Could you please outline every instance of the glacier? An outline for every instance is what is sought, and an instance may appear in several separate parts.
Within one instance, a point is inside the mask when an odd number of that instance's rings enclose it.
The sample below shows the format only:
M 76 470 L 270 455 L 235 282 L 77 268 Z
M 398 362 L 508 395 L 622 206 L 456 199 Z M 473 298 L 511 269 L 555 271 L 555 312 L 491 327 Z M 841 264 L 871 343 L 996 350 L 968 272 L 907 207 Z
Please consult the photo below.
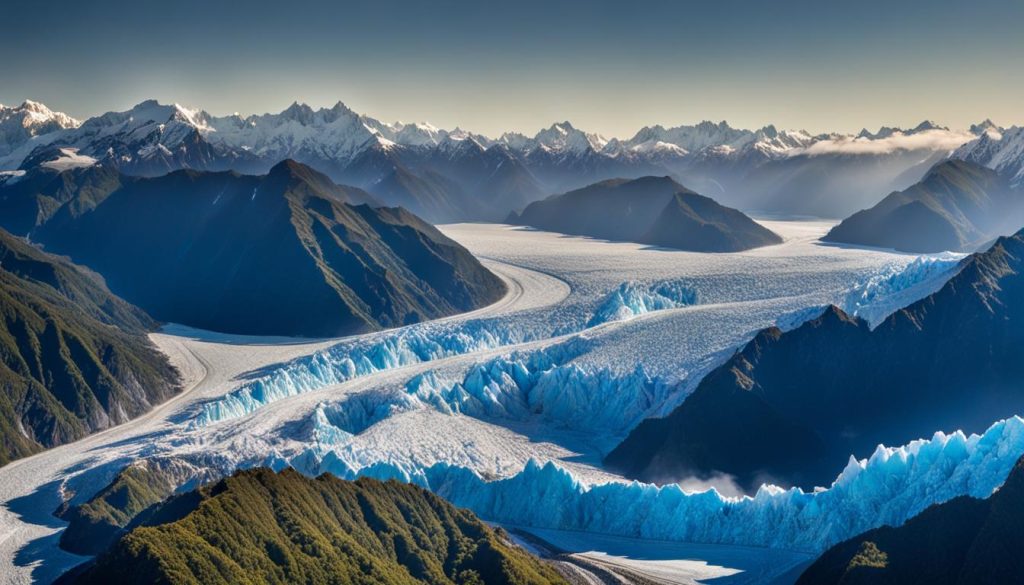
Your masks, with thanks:
M 627 483 L 600 467 L 600 457 L 635 422 L 674 409 L 701 377 L 762 328 L 775 324 L 797 325 L 828 305 L 855 298 L 860 312 L 901 295 L 912 296 L 953 273 L 929 272 L 914 256 L 817 244 L 831 225 L 821 222 L 766 222 L 787 239 L 784 244 L 739 254 L 709 255 L 659 250 L 492 225 L 468 224 L 441 228 L 515 284 L 508 299 L 483 312 L 340 340 L 245 339 L 172 329 L 151 337 L 188 379 L 187 389 L 143 418 L 0 468 L 0 512 L 0 581 L 30 582 L 36 567 L 45 566 L 48 576 L 82 561 L 55 548 L 61 523 L 49 514 L 68 496 L 88 499 L 121 467 L 140 458 L 174 458 L 215 475 L 254 465 L 291 466 L 313 476 L 327 471 L 348 478 L 364 475 L 413 481 L 497 521 L 615 534 L 779 546 L 811 548 L 881 521 L 897 521 L 924 505 L 963 493 L 982 495 L 999 483 L 1002 470 L 1021 449 L 1005 439 L 1000 455 L 979 455 L 987 440 L 951 435 L 943 449 L 933 445 L 891 450 L 847 469 L 846 478 L 830 489 L 807 493 L 767 488 L 753 498 L 729 497 L 732 491 L 693 493 L 699 482 L 664 487 Z M 954 457 L 959 441 L 972 456 Z M 932 462 L 919 454 L 942 451 Z M 883 457 L 894 473 L 883 474 Z M 799 536 L 803 526 L 814 536 Z
M 839 306 L 847 313 L 864 319 L 873 328 L 895 311 L 910 304 L 914 301 L 935 292 L 945 284 L 956 272 L 966 254 L 947 252 L 939 255 L 927 256 L 918 256 L 908 264 L 890 264 L 874 275 L 847 290 Z
M 677 308 L 697 304 L 698 300 L 697 291 L 680 280 L 668 280 L 654 283 L 646 286 L 636 281 L 628 281 L 623 283 L 605 298 L 586 325 L 592 327 L 605 323 L 622 320 L 655 311 Z
M 284 398 L 338 384 L 360 377 L 391 369 L 558 336 L 570 335 L 607 323 L 621 321 L 638 315 L 697 304 L 697 292 L 679 280 L 667 280 L 644 285 L 634 281 L 626 281 L 604 297 L 587 323 L 568 327 L 524 327 L 502 318 L 474 320 L 459 324 L 445 325 L 428 324 L 411 326 L 363 340 L 342 343 L 282 365 L 266 375 L 257 377 L 224 396 L 204 403 L 188 426 L 194 428 L 247 415 L 267 404 Z
M 1024 419 L 1015 417 L 997 422 L 981 435 L 937 432 L 930 440 L 918 440 L 897 448 L 879 446 L 869 458 L 850 461 L 830 487 L 808 492 L 765 485 L 753 496 L 725 497 L 713 489 L 689 494 L 676 484 L 660 486 L 635 482 L 584 483 L 553 462 L 541 464 L 531 459 L 520 473 L 500 480 L 486 480 L 469 468 L 440 463 L 421 470 L 402 469 L 382 461 L 357 470 L 332 457 L 319 460 L 306 453 L 292 460 L 271 459 L 261 462 L 279 468 L 288 464 L 311 476 L 326 472 L 350 479 L 361 476 L 414 482 L 492 522 L 535 528 L 578 531 L 657 540 L 767 547 L 818 553 L 836 543 L 879 525 L 899 525 L 931 505 L 960 496 L 987 497 L 1001 485 L 1018 459 L 1024 454 Z
M 648 375 L 641 363 L 625 373 L 570 362 L 573 358 L 584 352 L 592 342 L 579 338 L 572 339 L 532 351 L 514 353 L 474 364 L 457 380 L 447 378 L 433 370 L 416 375 L 401 388 L 390 392 L 373 391 L 349 395 L 338 401 L 322 401 L 309 417 L 301 437 L 324 449 L 340 446 L 371 426 L 391 416 L 418 408 L 433 408 L 445 414 L 462 414 L 493 422 L 535 420 L 555 429 L 596 432 L 612 443 L 657 410 L 681 388 L 680 384 Z

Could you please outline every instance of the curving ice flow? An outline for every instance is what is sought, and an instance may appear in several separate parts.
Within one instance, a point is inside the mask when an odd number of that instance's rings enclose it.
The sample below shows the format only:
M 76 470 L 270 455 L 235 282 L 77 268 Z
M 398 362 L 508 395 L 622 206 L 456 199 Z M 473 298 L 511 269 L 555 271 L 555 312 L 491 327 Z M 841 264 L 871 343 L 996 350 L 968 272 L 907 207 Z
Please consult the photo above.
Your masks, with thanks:
M 407 327 L 367 339 L 342 343 L 283 365 L 272 372 L 247 383 L 227 395 L 201 405 L 201 411 L 188 423 L 194 428 L 247 415 L 268 404 L 288 397 L 340 384 L 356 378 L 406 366 L 523 343 L 579 331 L 606 323 L 620 321 L 643 314 L 697 304 L 697 292 L 680 281 L 664 281 L 645 285 L 628 280 L 606 295 L 585 326 L 575 327 L 570 331 L 520 323 L 500 318 L 474 320 L 443 325 L 429 324 Z M 454 398 L 447 401 L 455 412 L 470 412 L 453 403 Z M 488 403 L 488 397 L 481 395 L 478 405 Z M 474 389 L 471 383 L 463 392 Z M 578 371 L 574 379 L 584 377 Z
M 173 458 L 213 476 L 253 465 L 293 466 L 305 473 L 394 477 L 416 481 L 492 519 L 621 535 L 793 547 L 812 546 L 855 530 L 859 511 L 874 521 L 897 521 L 918 507 L 962 493 L 983 494 L 995 487 L 1021 447 L 1010 431 L 1021 426 L 1017 420 L 1004 423 L 1004 439 L 947 437 L 880 453 L 847 469 L 834 487 L 812 495 L 766 488 L 754 499 L 728 499 L 713 492 L 688 495 L 685 489 L 625 483 L 599 466 L 602 456 L 644 417 L 663 415 L 682 402 L 704 373 L 726 358 L 760 329 L 775 324 L 794 326 L 831 302 L 862 315 L 879 314 L 940 286 L 955 270 L 955 257 L 921 258 L 884 251 L 821 245 L 816 240 L 832 226 L 825 222 L 765 222 L 785 243 L 736 254 L 697 254 L 579 238 L 500 225 L 470 224 L 441 227 L 510 283 L 507 298 L 481 311 L 395 330 L 337 340 L 245 339 L 173 328 L 153 337 L 190 379 L 189 390 L 129 423 L 0 468 L 0 583 L 49 582 L 81 559 L 56 548 L 63 523 L 51 514 L 68 496 L 77 501 L 90 497 L 127 463 L 142 457 Z
M 401 413 L 430 407 L 444 414 L 460 414 L 491 421 L 539 421 L 554 430 L 594 431 L 613 437 L 622 435 L 648 416 L 678 389 L 677 385 L 649 376 L 641 364 L 631 371 L 621 374 L 609 369 L 571 363 L 572 359 L 584 352 L 590 342 L 577 338 L 532 351 L 513 353 L 475 364 L 455 380 L 431 370 L 417 375 L 403 385 L 389 392 L 372 392 L 352 394 L 339 401 L 320 403 L 308 419 L 308 437 L 319 451 L 348 444 L 355 436 L 377 423 Z

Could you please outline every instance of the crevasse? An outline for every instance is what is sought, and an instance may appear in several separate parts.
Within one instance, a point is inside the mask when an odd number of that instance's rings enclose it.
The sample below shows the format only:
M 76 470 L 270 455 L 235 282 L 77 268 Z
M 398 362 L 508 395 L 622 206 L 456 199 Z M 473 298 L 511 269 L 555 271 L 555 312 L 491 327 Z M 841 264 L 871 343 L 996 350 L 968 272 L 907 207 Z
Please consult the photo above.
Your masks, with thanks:
M 553 333 L 517 327 L 511 321 L 500 319 L 485 319 L 456 324 L 413 326 L 375 336 L 367 340 L 346 342 L 284 364 L 267 374 L 251 381 L 220 398 L 204 403 L 190 423 L 193 428 L 246 415 L 269 403 L 291 396 L 318 389 L 384 370 L 547 338 Z M 648 312 L 680 307 L 697 302 L 697 293 L 680 281 L 665 281 L 647 285 L 630 282 L 624 283 L 604 298 L 587 327 Z
M 592 327 L 605 323 L 622 320 L 655 311 L 677 308 L 698 303 L 697 291 L 679 279 L 646 284 L 630 281 L 625 282 L 604 298 L 586 326 Z
M 920 256 L 905 265 L 890 265 L 877 274 L 855 285 L 846 291 L 839 307 L 849 314 L 855 315 L 865 320 L 873 327 L 877 325 L 890 314 L 914 301 L 938 290 L 955 272 L 965 254 L 946 253 L 935 256 Z
M 819 552 L 836 543 L 883 524 L 898 525 L 932 505 L 963 495 L 985 498 L 998 488 L 1024 450 L 1024 420 L 1016 416 L 993 424 L 984 434 L 966 436 L 961 432 L 943 433 L 896 448 L 878 447 L 871 457 L 861 461 L 852 458 L 830 488 L 811 492 L 764 485 L 753 497 L 727 498 L 713 490 L 688 494 L 675 484 L 660 487 L 636 482 L 586 485 L 555 464 L 530 461 L 520 473 L 502 480 L 486 481 L 468 468 L 439 464 L 420 470 L 404 469 L 383 461 L 355 470 L 336 457 L 314 458 L 308 451 L 288 461 L 277 459 L 263 462 L 280 467 L 288 463 L 309 474 L 328 472 L 350 479 L 361 475 L 410 481 L 431 489 L 456 505 L 469 508 L 486 520 L 529 527 L 584 531 L 639 538 L 770 547 Z
M 338 446 L 378 421 L 398 413 L 427 406 L 448 414 L 463 414 L 493 421 L 539 419 L 553 428 L 589 431 L 606 436 L 617 436 L 625 433 L 663 404 L 679 386 L 649 376 L 641 365 L 624 373 L 605 368 L 569 363 L 587 349 L 588 341 L 573 337 L 568 341 L 537 350 L 502 356 L 474 365 L 458 380 L 446 380 L 432 370 L 411 379 L 400 392 L 372 392 L 350 395 L 339 401 L 321 403 L 310 417 L 307 438 L 322 446 Z

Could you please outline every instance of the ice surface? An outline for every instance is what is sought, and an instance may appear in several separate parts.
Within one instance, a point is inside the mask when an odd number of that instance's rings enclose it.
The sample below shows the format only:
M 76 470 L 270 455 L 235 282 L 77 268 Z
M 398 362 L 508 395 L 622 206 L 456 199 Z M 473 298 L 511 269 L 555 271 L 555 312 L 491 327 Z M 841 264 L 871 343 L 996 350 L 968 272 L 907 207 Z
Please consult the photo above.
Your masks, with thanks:
M 645 286 L 635 281 L 629 281 L 624 283 L 606 297 L 588 323 L 590 327 L 605 323 L 622 320 L 655 311 L 682 307 L 697 304 L 697 292 L 686 285 L 684 281 L 665 281 Z
M 847 313 L 866 319 L 872 327 L 876 326 L 890 314 L 912 302 L 936 291 L 955 273 L 961 261 L 967 254 L 947 253 L 936 256 L 920 256 L 908 264 L 894 264 L 886 267 L 877 274 L 851 288 L 840 305 Z
M 502 480 L 484 481 L 469 470 L 439 465 L 426 470 L 419 480 L 457 505 L 467 507 L 489 520 L 526 526 L 607 534 L 649 539 L 762 546 L 817 552 L 880 524 L 898 525 L 930 506 L 964 494 L 984 499 L 1000 486 L 1024 450 L 1024 420 L 1016 417 L 993 424 L 983 435 L 942 434 L 898 448 L 879 447 L 868 460 L 852 459 L 829 489 L 812 492 L 763 486 L 754 497 L 726 498 L 711 490 L 700 493 L 685 493 L 677 484 L 660 487 L 633 482 L 586 485 L 552 462 L 541 465 L 531 461 L 520 474 Z
M 707 542 L 759 542 L 771 536 L 771 546 L 808 546 L 807 540 L 833 538 L 859 527 L 857 521 L 900 519 L 917 507 L 961 493 L 981 494 L 998 484 L 1000 471 L 1020 449 L 1010 440 L 982 455 L 985 440 L 951 438 L 934 465 L 913 454 L 916 472 L 897 464 L 903 454 L 878 455 L 827 492 L 808 494 L 766 490 L 754 500 L 732 500 L 715 494 L 687 495 L 682 488 L 628 484 L 599 467 L 602 455 L 643 417 L 663 414 L 679 404 L 702 375 L 766 325 L 808 318 L 828 303 L 843 305 L 856 288 L 860 314 L 874 306 L 892 306 L 894 295 L 915 296 L 949 275 L 914 256 L 816 243 L 832 224 L 821 222 L 768 222 L 768 227 L 786 238 L 783 244 L 735 254 L 698 254 L 591 240 L 505 226 L 477 224 L 442 226 L 443 231 L 470 249 L 510 284 L 507 297 L 489 308 L 445 320 L 345 339 L 320 341 L 240 338 L 173 328 L 155 338 L 191 381 L 190 390 L 129 423 L 0 468 L 0 582 L 47 581 L 80 558 L 57 551 L 55 534 L 63 524 L 50 514 L 67 494 L 86 499 L 125 464 L 140 457 L 173 457 L 221 473 L 252 465 L 292 465 L 304 472 L 395 477 L 418 482 L 496 519 L 542 522 L 541 527 L 599 530 L 627 536 L 644 536 L 640 525 L 668 539 L 705 538 Z M 971 454 L 965 461 L 952 456 L 959 440 Z M 767 536 L 768 523 L 777 523 L 780 529 Z M 908 453 L 935 451 L 911 446 Z M 879 473 L 888 464 L 893 475 Z

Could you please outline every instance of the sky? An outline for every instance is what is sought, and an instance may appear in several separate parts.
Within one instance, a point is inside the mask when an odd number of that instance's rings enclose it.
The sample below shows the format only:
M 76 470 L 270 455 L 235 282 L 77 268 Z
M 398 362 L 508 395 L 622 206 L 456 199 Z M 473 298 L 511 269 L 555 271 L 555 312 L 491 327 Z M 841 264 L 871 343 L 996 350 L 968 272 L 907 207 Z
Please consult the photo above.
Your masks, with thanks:
M 781 128 L 850 132 L 883 125 L 912 126 L 926 118 L 959 129 L 989 117 L 1000 125 L 1024 124 L 1024 3 L 1020 0 L 867 0 L 849 1 L 715 0 L 693 1 L 376 0 L 369 2 L 166 0 L 159 2 L 112 0 L 28 2 L 1 0 L 5 24 L 0 40 L 0 103 L 13 105 L 30 98 L 79 118 L 127 108 L 148 98 L 200 108 L 214 114 L 279 112 L 296 100 L 318 108 L 341 101 L 356 111 L 387 121 L 427 121 L 444 128 L 461 128 L 493 136 L 509 130 L 531 134 L 557 121 L 569 120 L 577 127 L 609 136 L 628 137 L 647 124 L 680 125 L 708 119 L 750 128 L 772 123 Z

